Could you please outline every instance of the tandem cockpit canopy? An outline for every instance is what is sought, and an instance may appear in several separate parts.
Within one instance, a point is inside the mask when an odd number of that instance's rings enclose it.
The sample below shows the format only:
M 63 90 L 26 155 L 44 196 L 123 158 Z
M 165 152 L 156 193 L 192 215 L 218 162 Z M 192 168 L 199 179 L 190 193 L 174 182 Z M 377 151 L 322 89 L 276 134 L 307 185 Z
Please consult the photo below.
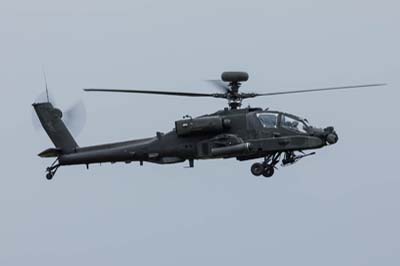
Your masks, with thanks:
M 264 128 L 275 128 L 279 127 L 286 128 L 291 130 L 295 130 L 299 132 L 306 133 L 309 126 L 308 122 L 306 119 L 302 119 L 296 116 L 284 113 L 277 112 L 273 111 L 265 111 L 267 112 L 258 113 L 257 116 L 258 120 L 260 121 Z

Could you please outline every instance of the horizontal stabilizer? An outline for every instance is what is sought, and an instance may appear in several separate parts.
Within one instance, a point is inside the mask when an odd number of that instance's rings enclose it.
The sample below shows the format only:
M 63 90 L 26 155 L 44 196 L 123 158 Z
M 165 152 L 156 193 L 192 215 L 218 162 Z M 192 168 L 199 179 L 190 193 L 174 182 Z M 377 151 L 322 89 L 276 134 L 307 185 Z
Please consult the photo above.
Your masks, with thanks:
M 51 148 L 47 149 L 38 154 L 39 157 L 45 158 L 54 157 L 59 157 L 57 156 L 61 155 L 62 151 L 61 149 L 54 148 Z

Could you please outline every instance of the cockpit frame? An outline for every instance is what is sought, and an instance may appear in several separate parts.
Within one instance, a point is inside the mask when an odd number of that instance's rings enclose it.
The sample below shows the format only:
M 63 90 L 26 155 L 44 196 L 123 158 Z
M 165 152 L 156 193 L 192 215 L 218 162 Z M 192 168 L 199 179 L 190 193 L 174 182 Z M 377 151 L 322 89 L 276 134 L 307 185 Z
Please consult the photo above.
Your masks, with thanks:
M 266 129 L 278 129 L 276 128 L 282 129 L 286 129 L 292 131 L 294 131 L 300 134 L 307 134 L 307 129 L 311 127 L 310 126 L 307 120 L 292 114 L 277 111 L 273 111 L 267 110 L 266 111 L 258 112 L 256 115 L 257 119 L 262 127 Z M 290 126 L 284 125 L 285 121 L 284 123 L 286 117 L 292 120 L 297 123 Z M 265 117 L 268 115 L 277 117 L 275 123 L 272 123 L 271 117 Z M 298 125 L 301 125 L 301 128 L 297 128 Z M 265 116 L 263 120 L 262 116 Z

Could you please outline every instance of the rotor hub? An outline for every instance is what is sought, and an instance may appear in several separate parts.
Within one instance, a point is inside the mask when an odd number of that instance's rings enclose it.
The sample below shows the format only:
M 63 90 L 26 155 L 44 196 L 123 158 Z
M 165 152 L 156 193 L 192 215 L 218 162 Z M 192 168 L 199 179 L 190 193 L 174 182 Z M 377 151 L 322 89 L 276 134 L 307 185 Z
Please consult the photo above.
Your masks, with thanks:
M 221 76 L 221 80 L 225 82 L 229 82 L 227 86 L 228 86 L 227 90 L 226 97 L 228 101 L 228 104 L 231 109 L 236 109 L 240 108 L 242 104 L 243 96 L 239 91 L 239 87 L 240 88 L 242 84 L 241 82 L 245 82 L 247 81 L 249 77 L 248 73 L 244 72 L 223 72 Z

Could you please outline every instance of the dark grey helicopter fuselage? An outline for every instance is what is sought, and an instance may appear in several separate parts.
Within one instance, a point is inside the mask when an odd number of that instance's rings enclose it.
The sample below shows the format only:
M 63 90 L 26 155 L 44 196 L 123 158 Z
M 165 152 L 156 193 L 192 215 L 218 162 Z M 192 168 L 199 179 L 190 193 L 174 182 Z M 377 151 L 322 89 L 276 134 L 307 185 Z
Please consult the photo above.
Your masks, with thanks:
M 334 132 L 333 129 L 327 131 L 304 125 L 303 133 L 291 127 L 283 127 L 282 117 L 290 117 L 302 124 L 303 120 L 296 116 L 274 111 L 264 111 L 259 108 L 227 109 L 209 115 L 177 121 L 174 129 L 166 134 L 158 133 L 155 137 L 111 144 L 75 148 L 72 152 L 65 154 L 60 154 L 58 162 L 62 165 L 85 164 L 108 162 L 123 162 L 142 161 L 164 164 L 182 162 L 186 160 L 224 158 L 236 158 L 240 160 L 253 159 L 266 156 L 271 153 L 288 151 L 317 149 L 327 145 L 327 135 Z M 276 124 L 267 126 L 257 117 L 264 114 L 276 117 Z M 201 125 L 192 132 L 179 132 L 179 127 L 186 123 L 192 123 Z M 221 125 L 217 125 L 220 120 Z

